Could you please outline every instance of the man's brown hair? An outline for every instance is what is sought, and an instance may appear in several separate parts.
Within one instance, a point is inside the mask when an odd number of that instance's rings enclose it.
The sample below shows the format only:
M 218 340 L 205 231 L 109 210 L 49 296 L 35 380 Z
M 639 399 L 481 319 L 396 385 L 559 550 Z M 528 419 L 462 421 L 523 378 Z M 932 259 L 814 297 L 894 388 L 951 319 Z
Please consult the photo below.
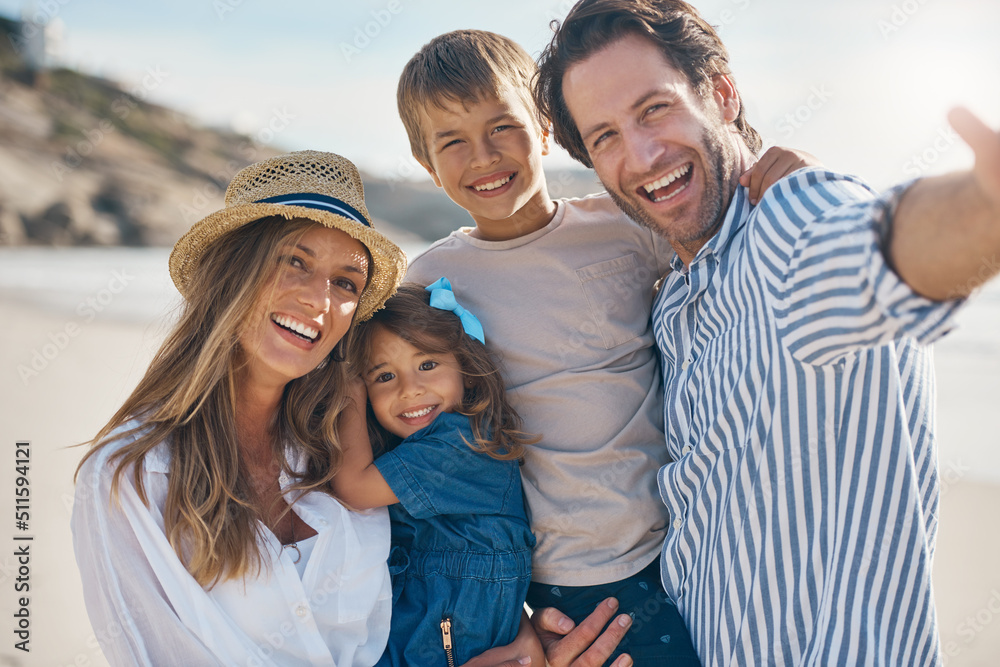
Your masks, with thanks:
M 667 61 L 685 76 L 689 83 L 705 99 L 713 90 L 713 77 L 719 75 L 732 76 L 727 51 L 716 32 L 698 13 L 696 9 L 681 0 L 581 0 L 570 11 L 542 55 L 534 91 L 536 107 L 542 116 L 552 122 L 554 140 L 587 167 L 593 167 L 587 149 L 563 98 L 562 83 L 567 70 L 610 44 L 630 35 L 637 35 L 649 40 L 659 47 Z M 742 105 L 734 122 L 749 149 L 755 154 L 759 152 L 762 142 L 756 130 L 749 125 Z
M 508 38 L 490 32 L 478 30 L 458 30 L 438 36 L 422 47 L 409 61 L 401 74 L 397 89 L 397 104 L 399 113 L 407 132 L 414 157 L 426 164 L 431 164 L 421 124 L 421 113 L 429 104 L 443 109 L 446 102 L 456 102 L 466 106 L 491 96 L 499 98 L 508 87 L 521 97 L 533 118 L 537 116 L 531 92 L 536 69 L 535 62 L 521 46 Z

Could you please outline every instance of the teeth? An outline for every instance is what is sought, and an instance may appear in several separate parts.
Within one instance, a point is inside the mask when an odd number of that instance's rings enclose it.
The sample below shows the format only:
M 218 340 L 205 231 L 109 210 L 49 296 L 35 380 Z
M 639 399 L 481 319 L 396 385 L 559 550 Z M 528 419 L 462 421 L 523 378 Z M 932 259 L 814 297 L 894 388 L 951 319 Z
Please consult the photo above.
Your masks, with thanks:
M 476 186 L 474 187 L 476 191 L 487 191 L 495 189 L 500 187 L 504 185 L 512 179 L 513 174 L 508 176 L 487 184 Z
M 649 193 L 668 185 L 678 178 L 688 173 L 691 167 L 690 163 L 676 169 L 655 182 L 645 185 L 644 189 Z
M 653 198 L 652 202 L 657 203 L 668 200 L 676 196 L 687 188 L 689 184 L 684 184 L 669 194 L 663 197 Z
M 423 409 L 417 411 L 411 412 L 405 412 L 401 415 L 406 418 L 417 418 L 425 416 L 431 412 L 434 408 L 434 406 L 430 406 Z
M 319 333 L 317 329 L 312 328 L 292 319 L 282 315 L 273 315 L 272 320 L 281 326 L 297 333 L 311 340 L 315 340 Z

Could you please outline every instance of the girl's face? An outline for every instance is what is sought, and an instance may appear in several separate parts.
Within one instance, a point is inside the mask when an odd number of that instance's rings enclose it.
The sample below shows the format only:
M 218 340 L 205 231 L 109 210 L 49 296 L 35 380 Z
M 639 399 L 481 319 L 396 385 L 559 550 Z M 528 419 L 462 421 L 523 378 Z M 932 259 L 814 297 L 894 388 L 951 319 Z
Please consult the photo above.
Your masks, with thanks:
M 363 376 L 375 417 L 386 430 L 403 439 L 430 424 L 440 412 L 451 412 L 462 403 L 464 394 L 464 379 L 455 356 L 451 353 L 433 354 L 423 352 L 398 336 L 379 326 L 373 331 L 371 343 L 372 354 L 369 367 L 364 370 Z
M 271 284 L 265 288 L 247 326 L 239 335 L 239 343 L 248 360 L 249 382 L 257 386 L 280 387 L 316 368 L 330 353 L 349 328 L 361 294 L 367 283 L 368 257 L 363 245 L 342 231 L 316 225 L 285 243 L 279 253 L 279 267 Z

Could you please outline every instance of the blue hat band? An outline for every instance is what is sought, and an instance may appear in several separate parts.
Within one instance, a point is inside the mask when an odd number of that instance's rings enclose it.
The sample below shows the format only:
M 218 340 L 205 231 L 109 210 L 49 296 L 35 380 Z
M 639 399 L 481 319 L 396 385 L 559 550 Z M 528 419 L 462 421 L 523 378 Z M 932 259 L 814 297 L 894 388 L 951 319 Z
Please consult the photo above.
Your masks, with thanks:
M 291 193 L 276 196 L 256 201 L 253 203 L 272 203 L 293 206 L 300 206 L 333 213 L 355 221 L 367 227 L 372 227 L 366 219 L 359 211 L 345 202 L 334 197 L 312 193 Z

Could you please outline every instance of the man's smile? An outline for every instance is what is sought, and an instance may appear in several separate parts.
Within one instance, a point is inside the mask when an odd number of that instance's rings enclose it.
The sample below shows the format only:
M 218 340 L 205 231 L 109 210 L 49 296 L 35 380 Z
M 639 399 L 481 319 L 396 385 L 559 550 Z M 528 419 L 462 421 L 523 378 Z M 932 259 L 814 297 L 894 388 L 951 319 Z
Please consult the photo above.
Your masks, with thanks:
M 689 162 L 675 169 L 658 179 L 648 183 L 637 189 L 637 193 L 655 203 L 665 201 L 672 198 L 685 189 L 691 182 L 693 164 Z

